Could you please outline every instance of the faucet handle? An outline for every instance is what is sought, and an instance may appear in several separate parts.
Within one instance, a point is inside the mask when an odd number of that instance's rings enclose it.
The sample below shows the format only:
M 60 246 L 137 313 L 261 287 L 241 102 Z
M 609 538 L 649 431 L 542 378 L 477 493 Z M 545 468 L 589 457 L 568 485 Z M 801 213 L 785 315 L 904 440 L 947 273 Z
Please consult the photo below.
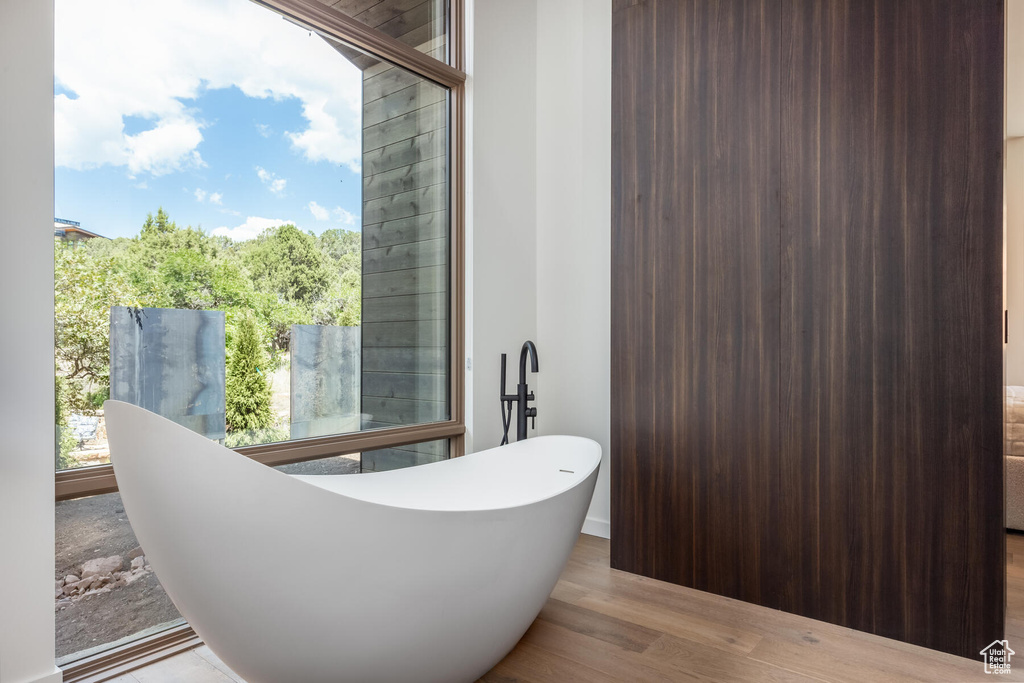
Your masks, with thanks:
M 537 414 L 537 408 L 535 407 L 526 408 L 525 415 L 531 419 L 531 428 L 536 430 L 535 422 Z

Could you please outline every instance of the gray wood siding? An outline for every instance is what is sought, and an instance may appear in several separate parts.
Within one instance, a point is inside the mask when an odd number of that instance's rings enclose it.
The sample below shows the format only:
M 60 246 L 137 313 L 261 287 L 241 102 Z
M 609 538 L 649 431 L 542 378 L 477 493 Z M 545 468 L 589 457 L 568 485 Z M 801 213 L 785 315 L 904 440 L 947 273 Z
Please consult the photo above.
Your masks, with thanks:
M 448 300 L 447 294 L 443 292 L 435 293 L 385 297 L 375 302 L 369 313 L 364 309 L 362 319 L 363 323 L 395 322 L 408 320 L 414 316 L 424 319 L 435 320 L 443 319 L 447 316 Z
M 439 211 L 432 214 L 421 214 L 409 219 L 400 219 L 386 222 L 363 226 L 363 241 L 366 248 L 376 248 L 435 238 L 445 237 L 448 230 L 447 211 Z
M 364 70 L 363 191 L 362 412 L 364 429 L 439 421 L 449 418 L 448 390 L 449 306 L 450 295 L 447 136 L 448 104 L 445 90 L 398 68 L 378 62 Z M 362 470 L 379 471 L 427 463 L 448 457 L 448 441 L 363 452 Z M 407 3 L 397 0 L 385 26 L 392 35 L 401 35 L 408 20 L 422 21 L 429 3 Z M 427 25 L 413 27 L 405 35 L 420 30 L 430 31 Z

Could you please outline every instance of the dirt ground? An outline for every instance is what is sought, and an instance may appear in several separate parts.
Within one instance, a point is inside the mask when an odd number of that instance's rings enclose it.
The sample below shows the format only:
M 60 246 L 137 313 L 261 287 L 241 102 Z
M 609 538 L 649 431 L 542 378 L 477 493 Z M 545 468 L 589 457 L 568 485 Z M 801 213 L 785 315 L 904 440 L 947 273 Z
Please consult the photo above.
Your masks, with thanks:
M 58 658 L 74 659 L 70 655 L 109 644 L 153 627 L 175 621 L 181 618 L 159 583 L 155 574 L 151 573 L 131 584 L 119 587 L 108 593 L 85 597 L 56 611 L 56 649 Z M 139 545 L 128 521 L 119 494 L 115 493 L 56 503 L 56 555 L 55 580 L 77 572 L 83 562 L 89 559 L 120 555 L 124 557 Z M 277 468 L 289 474 L 346 474 L 359 472 L 359 454 L 284 466 Z
M 113 642 L 154 626 L 180 619 L 180 615 L 164 592 L 154 574 L 150 573 L 139 580 L 108 593 L 85 597 L 56 611 L 56 649 L 58 658 Z M 118 555 L 125 556 L 138 545 L 124 511 L 119 494 L 115 493 L 56 503 L 56 556 L 55 579 L 78 572 L 78 568 L 88 559 Z

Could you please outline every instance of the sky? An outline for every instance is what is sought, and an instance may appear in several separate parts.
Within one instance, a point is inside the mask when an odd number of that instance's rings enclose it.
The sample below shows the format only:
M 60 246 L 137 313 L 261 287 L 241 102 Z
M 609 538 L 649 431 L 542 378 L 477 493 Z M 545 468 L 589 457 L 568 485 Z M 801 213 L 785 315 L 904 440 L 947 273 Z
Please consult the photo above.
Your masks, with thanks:
M 55 0 L 55 217 L 80 222 L 83 228 L 110 238 L 135 236 L 147 216 L 162 206 L 175 223 L 242 240 L 254 238 L 265 228 L 288 222 L 318 234 L 329 228 L 360 229 L 361 185 L 361 73 L 318 36 L 247 0 Z

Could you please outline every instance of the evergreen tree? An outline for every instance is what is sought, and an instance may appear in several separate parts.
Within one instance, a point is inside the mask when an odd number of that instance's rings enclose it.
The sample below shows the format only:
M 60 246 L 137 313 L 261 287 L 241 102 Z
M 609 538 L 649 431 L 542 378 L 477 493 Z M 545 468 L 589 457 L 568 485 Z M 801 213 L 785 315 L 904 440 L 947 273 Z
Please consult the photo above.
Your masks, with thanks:
M 148 213 L 141 231 L 141 236 L 147 236 L 177 231 L 177 227 L 175 223 L 169 219 L 169 215 L 164 211 L 162 207 L 159 207 L 155 219 L 152 213 Z
M 226 387 L 226 418 L 228 430 L 233 432 L 266 429 L 272 425 L 271 390 L 266 373 L 268 364 L 262 343 L 259 327 L 254 317 L 248 313 L 243 313 L 239 318 L 234 336 L 234 346 L 227 370 Z

